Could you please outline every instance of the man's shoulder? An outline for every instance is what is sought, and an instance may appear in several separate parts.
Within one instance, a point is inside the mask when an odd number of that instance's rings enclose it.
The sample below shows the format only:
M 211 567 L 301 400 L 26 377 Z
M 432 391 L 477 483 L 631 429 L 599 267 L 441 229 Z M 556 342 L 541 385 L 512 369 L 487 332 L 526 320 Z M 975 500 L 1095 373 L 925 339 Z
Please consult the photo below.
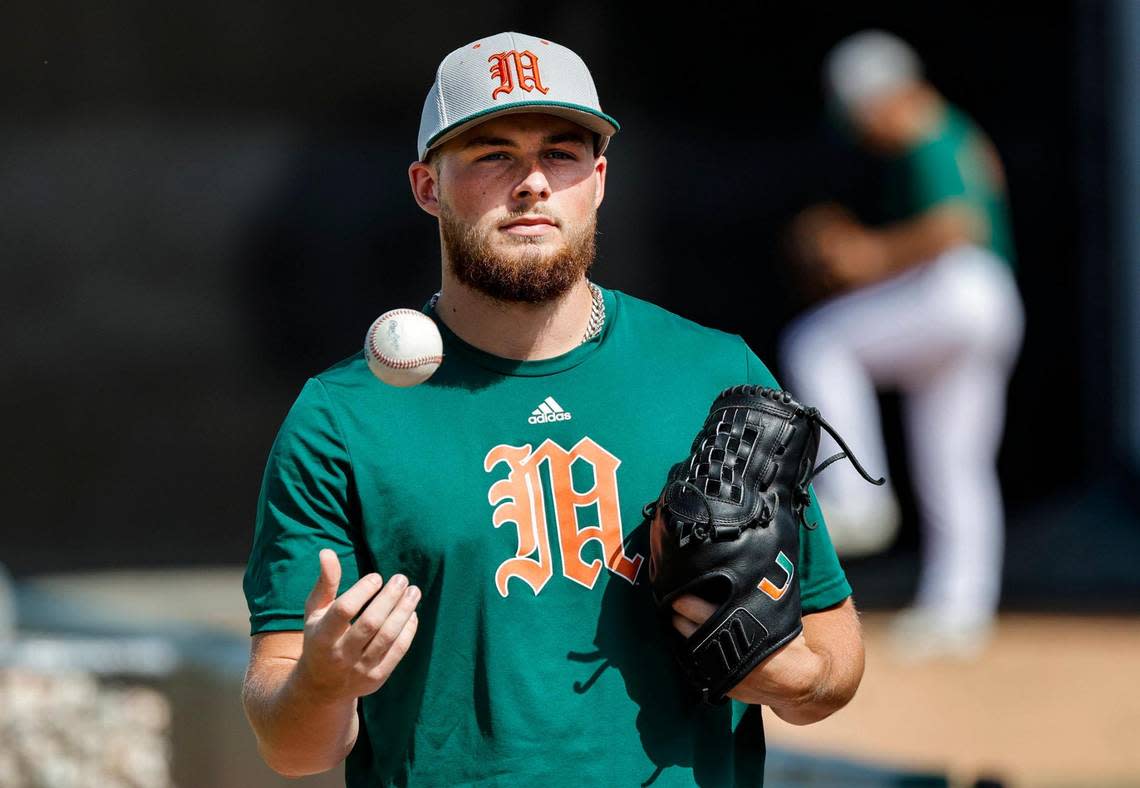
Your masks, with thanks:
M 976 121 L 967 113 L 953 104 L 946 103 L 944 109 L 944 122 L 940 133 L 927 141 L 926 148 L 943 149 L 950 151 L 956 151 L 965 146 L 988 140 L 987 135 Z
M 348 384 L 354 384 L 367 379 L 372 374 L 367 365 L 363 350 L 358 350 L 354 353 L 340 360 L 312 376 L 318 381 L 326 386 L 340 386 Z
M 712 347 L 735 353 L 740 352 L 742 341 L 739 335 L 703 325 L 691 319 L 686 318 L 652 302 L 615 289 L 613 291 L 623 313 L 622 320 L 628 322 L 633 330 L 652 338 L 655 343 L 662 344 L 666 336 L 698 344 L 705 348 Z
M 374 389 L 382 389 L 386 387 L 371 385 L 377 382 L 369 369 L 362 350 L 334 363 L 322 370 L 311 375 L 305 382 L 298 397 L 299 402 L 323 408 L 328 405 L 341 406 L 351 404 L 362 392 L 375 393 Z

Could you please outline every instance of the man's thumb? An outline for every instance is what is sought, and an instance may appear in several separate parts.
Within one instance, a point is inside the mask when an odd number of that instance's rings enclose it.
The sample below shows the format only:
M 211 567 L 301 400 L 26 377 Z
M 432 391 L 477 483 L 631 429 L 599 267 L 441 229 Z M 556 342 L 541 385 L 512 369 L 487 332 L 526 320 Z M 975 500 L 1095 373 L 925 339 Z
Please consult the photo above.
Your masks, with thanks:
M 319 553 L 319 560 L 320 568 L 319 575 L 310 596 L 308 606 L 310 610 L 324 607 L 332 603 L 336 597 L 341 577 L 341 567 L 336 552 L 330 549 L 322 549 Z

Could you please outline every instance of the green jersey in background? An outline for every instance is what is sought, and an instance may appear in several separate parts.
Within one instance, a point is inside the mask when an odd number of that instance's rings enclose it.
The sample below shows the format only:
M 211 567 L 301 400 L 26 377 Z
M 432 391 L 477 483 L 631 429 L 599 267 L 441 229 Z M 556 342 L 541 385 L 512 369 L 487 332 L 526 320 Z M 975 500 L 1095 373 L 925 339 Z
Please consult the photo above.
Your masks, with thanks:
M 884 181 L 886 217 L 889 221 L 910 219 L 944 201 L 952 199 L 965 201 L 988 220 L 990 231 L 988 247 L 1015 271 L 1016 261 L 1004 180 L 1000 163 L 992 144 L 982 131 L 961 111 L 947 103 L 940 123 L 931 134 L 888 161 Z

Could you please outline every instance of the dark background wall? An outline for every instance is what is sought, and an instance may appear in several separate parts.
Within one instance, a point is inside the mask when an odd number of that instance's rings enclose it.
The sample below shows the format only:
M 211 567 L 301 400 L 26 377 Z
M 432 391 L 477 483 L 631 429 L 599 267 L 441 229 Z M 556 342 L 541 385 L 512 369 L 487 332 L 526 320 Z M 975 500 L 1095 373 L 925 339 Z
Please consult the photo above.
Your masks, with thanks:
M 910 40 L 925 59 L 930 80 L 989 131 L 1007 166 L 1028 323 L 1027 344 L 1013 384 L 1002 470 L 1014 529 L 1029 529 L 1062 498 L 1071 506 L 1102 476 L 1129 479 L 1103 440 L 1105 402 L 1116 395 L 1107 359 L 1113 342 L 1106 201 L 1108 69 L 1105 6 L 1078 2 L 1035 5 L 820 3 L 704 8 L 673 17 L 653 7 L 597 2 L 566 4 L 304 3 L 275 1 L 179 5 L 121 2 L 93 8 L 58 2 L 16 3 L 0 28 L 0 339 L 6 370 L 0 389 L 5 428 L 3 561 L 17 574 L 96 567 L 244 562 L 263 463 L 279 422 L 306 377 L 356 350 L 371 319 L 391 307 L 421 305 L 439 284 L 436 225 L 411 200 L 407 181 L 422 102 L 443 54 L 479 36 L 510 29 L 544 36 L 575 49 L 591 66 L 605 109 L 624 125 L 612 143 L 595 278 L 707 324 L 741 334 L 774 367 L 777 332 L 800 305 L 783 272 L 778 240 L 789 215 L 836 183 L 874 177 L 873 163 L 836 151 L 822 116 L 818 64 L 835 40 L 865 26 L 883 26 Z M 896 473 L 906 477 L 890 393 L 884 399 Z M 1065 390 L 1073 407 L 1062 426 L 1045 392 Z M 742 302 L 740 284 L 760 295 Z

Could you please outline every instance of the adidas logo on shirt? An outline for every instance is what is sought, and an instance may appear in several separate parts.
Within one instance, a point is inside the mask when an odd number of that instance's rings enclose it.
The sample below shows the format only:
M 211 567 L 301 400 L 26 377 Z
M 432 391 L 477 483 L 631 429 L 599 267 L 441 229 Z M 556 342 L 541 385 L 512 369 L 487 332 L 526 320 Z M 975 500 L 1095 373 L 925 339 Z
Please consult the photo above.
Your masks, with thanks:
M 528 419 L 529 424 L 538 424 L 571 420 L 572 416 L 571 412 L 565 410 L 549 395 L 537 408 L 532 411 L 532 415 Z

